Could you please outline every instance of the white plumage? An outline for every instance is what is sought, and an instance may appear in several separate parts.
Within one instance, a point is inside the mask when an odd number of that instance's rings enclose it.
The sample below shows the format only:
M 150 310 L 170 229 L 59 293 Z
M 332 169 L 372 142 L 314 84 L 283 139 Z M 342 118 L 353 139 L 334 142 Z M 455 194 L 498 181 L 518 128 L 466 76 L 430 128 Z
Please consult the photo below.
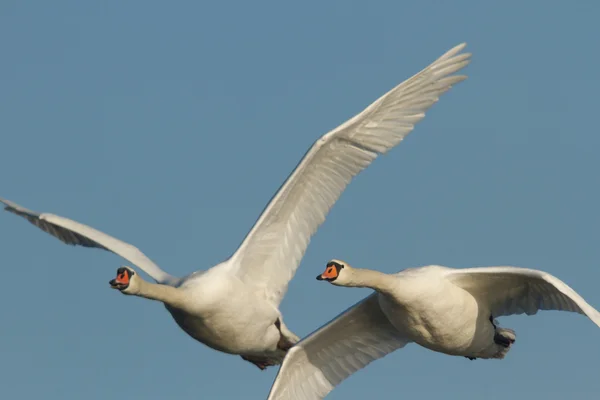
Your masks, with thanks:
M 231 258 L 204 272 L 196 272 L 184 278 L 173 277 L 161 269 L 135 247 L 85 225 L 57 215 L 33 212 L 7 200 L 1 200 L 9 211 L 26 218 L 35 225 L 68 244 L 105 249 L 121 256 L 151 276 L 158 284 L 145 282 L 129 268 L 120 269 L 113 286 L 126 294 L 136 295 L 163 302 L 181 328 L 197 340 L 217 350 L 240 355 L 261 368 L 280 363 L 287 349 L 299 339 L 283 325 L 279 305 L 313 235 L 352 178 L 369 165 L 378 155 L 386 152 L 399 143 L 424 116 L 425 111 L 445 92 L 466 77 L 454 74 L 469 63 L 470 54 L 461 52 L 465 44 L 453 48 L 420 72 L 388 92 L 359 114 L 317 140 L 269 203 L 251 230 Z
M 496 317 L 524 313 L 532 315 L 541 310 L 555 310 L 576 312 L 586 316 L 600 327 L 600 314 L 572 289 L 556 277 L 542 271 L 512 267 L 489 267 L 458 269 L 436 266 L 409 269 L 390 275 L 370 270 L 353 268 L 343 261 L 333 260 L 322 276 L 338 286 L 373 288 L 377 291 L 356 304 L 302 340 L 287 353 L 267 400 L 309 400 L 322 399 L 339 383 L 368 364 L 412 342 L 437 352 L 470 358 L 504 358 L 516 338 L 514 331 L 497 326 Z

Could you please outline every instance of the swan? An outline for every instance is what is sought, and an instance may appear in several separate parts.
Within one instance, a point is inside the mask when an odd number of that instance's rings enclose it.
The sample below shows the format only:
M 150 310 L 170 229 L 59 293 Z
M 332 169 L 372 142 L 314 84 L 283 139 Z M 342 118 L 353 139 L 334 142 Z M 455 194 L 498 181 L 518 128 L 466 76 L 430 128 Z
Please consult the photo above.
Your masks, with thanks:
M 449 50 L 426 68 L 386 93 L 360 113 L 320 138 L 316 141 L 270 201 L 237 250 L 228 259 L 205 271 L 198 271 L 182 278 L 174 277 L 164 271 L 134 246 L 81 223 L 54 214 L 34 212 L 8 200 L 0 199 L 6 210 L 18 215 L 67 244 L 107 250 L 120 256 L 150 276 L 156 283 L 146 281 L 130 266 L 121 266 L 109 285 L 122 293 L 162 302 L 180 328 L 193 338 L 215 350 L 239 356 L 261 369 L 280 364 L 289 348 L 300 339 L 284 325 L 279 305 L 313 235 L 352 178 L 371 164 L 374 159 L 400 143 L 444 92 L 467 77 L 454 74 L 470 62 L 470 53 L 462 53 L 464 43 Z
M 387 274 L 373 270 L 354 268 L 344 261 L 332 260 L 317 278 L 337 286 L 371 288 L 375 291 L 302 340 L 288 351 L 274 382 L 267 400 L 302 399 L 322 399 L 346 378 L 374 361 L 410 343 L 416 343 L 433 351 L 471 359 L 503 359 L 517 338 L 513 330 L 499 327 L 496 317 L 525 313 L 531 316 L 539 310 L 555 310 L 575 312 L 585 315 L 600 327 L 600 314 L 572 289 L 556 277 L 542 271 L 508 266 L 484 267 L 457 269 L 436 265 L 406 269 L 396 274 Z

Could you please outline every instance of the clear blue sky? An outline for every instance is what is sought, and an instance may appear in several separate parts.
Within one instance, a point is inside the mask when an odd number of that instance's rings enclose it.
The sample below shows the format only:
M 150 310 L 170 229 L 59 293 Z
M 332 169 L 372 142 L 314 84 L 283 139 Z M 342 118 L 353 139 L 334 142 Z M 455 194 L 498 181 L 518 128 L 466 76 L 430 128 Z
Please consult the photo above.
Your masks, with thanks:
M 7 0 L 0 7 L 0 195 L 32 209 L 68 216 L 135 244 L 166 270 L 179 276 L 215 265 L 234 251 L 267 202 L 313 141 L 463 40 L 474 55 L 465 81 L 446 93 L 405 141 L 353 181 L 315 236 L 281 307 L 289 327 L 302 337 L 369 292 L 335 287 L 314 280 L 331 257 L 387 272 L 434 263 L 457 267 L 506 264 L 542 269 L 558 276 L 600 309 L 599 180 L 598 104 L 600 59 L 599 3 L 555 1 L 459 2 L 336 1 L 274 2 L 114 1 L 104 2 Z M 8 399 L 105 399 L 120 396 L 133 399 L 265 399 L 277 369 L 262 372 L 238 357 L 217 353 L 185 336 L 160 304 L 120 295 L 107 284 L 124 260 L 99 250 L 68 247 L 13 215 L 3 212 L 0 216 L 0 263 L 4 277 L 0 298 L 0 395 Z M 332 392 L 329 399 L 532 399 L 591 399 L 599 395 L 600 331 L 583 316 L 547 311 L 534 317 L 505 317 L 500 323 L 517 331 L 518 341 L 504 361 L 473 361 L 439 354 L 411 345 L 357 373 Z

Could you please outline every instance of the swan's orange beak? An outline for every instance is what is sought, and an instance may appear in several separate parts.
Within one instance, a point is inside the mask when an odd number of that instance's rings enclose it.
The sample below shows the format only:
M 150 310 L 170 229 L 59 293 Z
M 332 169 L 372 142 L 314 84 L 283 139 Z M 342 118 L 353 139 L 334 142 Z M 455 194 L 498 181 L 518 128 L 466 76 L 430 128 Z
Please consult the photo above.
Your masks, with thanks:
M 335 266 L 331 265 L 328 265 L 323 273 L 317 276 L 316 279 L 319 280 L 324 280 L 331 281 L 335 280 L 338 276 L 338 270 Z
M 131 272 L 126 268 L 122 267 L 117 270 L 117 274 L 116 278 L 109 281 L 110 287 L 121 290 L 126 289 L 129 285 L 131 276 Z

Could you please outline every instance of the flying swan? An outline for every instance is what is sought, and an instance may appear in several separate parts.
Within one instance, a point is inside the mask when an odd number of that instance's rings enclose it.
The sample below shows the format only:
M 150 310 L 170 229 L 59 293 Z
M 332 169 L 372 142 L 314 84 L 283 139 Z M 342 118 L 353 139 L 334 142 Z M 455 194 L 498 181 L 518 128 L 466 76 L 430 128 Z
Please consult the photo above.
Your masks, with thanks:
M 447 52 L 423 70 L 386 93 L 363 111 L 317 140 L 271 200 L 234 254 L 227 260 L 205 271 L 198 271 L 180 279 L 166 273 L 134 246 L 78 222 L 54 214 L 33 212 L 7 200 L 0 200 L 8 211 L 23 217 L 33 224 L 67 244 L 107 250 L 119 255 L 149 275 L 156 283 L 147 282 L 129 266 L 120 267 L 110 285 L 124 294 L 138 296 L 162 302 L 180 327 L 193 338 L 216 350 L 238 355 L 262 369 L 281 363 L 288 349 L 300 339 L 283 324 L 279 305 L 314 233 L 324 221 L 328 212 L 354 176 L 364 169 L 380 154 L 385 153 L 403 140 L 441 95 L 466 77 L 454 74 L 469 63 L 470 53 L 461 53 L 466 44 L 460 44 Z
M 516 339 L 514 330 L 499 327 L 495 317 L 526 313 L 531 316 L 541 310 L 555 310 L 575 312 L 585 315 L 600 327 L 600 314 L 572 289 L 556 277 L 542 271 L 507 266 L 455 269 L 436 265 L 407 269 L 395 274 L 387 274 L 372 270 L 353 268 L 344 261 L 332 260 L 317 278 L 338 286 L 372 288 L 375 292 L 348 309 L 292 347 L 285 358 L 269 394 L 268 400 L 307 400 L 322 399 L 346 378 L 374 361 L 412 342 L 437 352 L 474 359 L 503 359 Z

